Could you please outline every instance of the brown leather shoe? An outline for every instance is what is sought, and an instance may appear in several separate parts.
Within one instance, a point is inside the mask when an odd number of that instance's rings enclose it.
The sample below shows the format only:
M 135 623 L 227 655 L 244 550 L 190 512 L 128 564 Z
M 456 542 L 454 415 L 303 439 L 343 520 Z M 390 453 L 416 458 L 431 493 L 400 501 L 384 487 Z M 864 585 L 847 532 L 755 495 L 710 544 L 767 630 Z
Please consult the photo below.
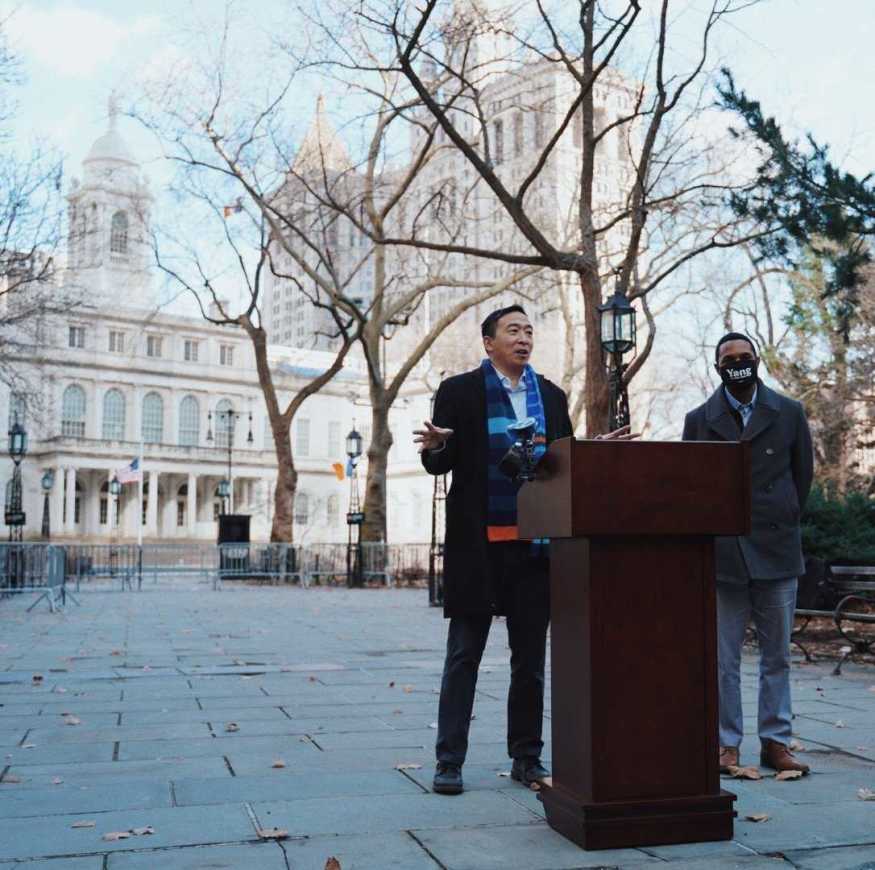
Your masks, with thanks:
M 719 761 L 720 773 L 731 773 L 730 768 L 739 766 L 739 752 L 737 747 L 720 747 Z
M 762 766 L 771 768 L 779 772 L 794 770 L 807 774 L 810 770 L 809 766 L 797 760 L 787 745 L 771 740 L 763 740 L 762 744 L 760 761 Z

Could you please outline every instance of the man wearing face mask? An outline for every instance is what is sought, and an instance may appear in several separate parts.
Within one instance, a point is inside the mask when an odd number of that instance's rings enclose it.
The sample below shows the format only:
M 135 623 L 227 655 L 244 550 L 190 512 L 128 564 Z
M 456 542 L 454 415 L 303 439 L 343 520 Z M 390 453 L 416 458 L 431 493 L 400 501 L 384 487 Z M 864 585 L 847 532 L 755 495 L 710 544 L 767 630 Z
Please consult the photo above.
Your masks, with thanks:
M 715 362 L 722 384 L 705 403 L 686 415 L 682 439 L 701 441 L 751 441 L 752 465 L 751 495 L 752 511 L 751 533 L 746 536 L 717 538 L 715 555 L 717 580 L 720 772 L 739 765 L 739 754 L 743 733 L 740 680 L 741 653 L 746 627 L 752 616 L 761 653 L 758 707 L 758 734 L 761 745 L 760 764 L 779 771 L 797 770 L 805 774 L 810 770 L 791 753 L 790 639 L 796 600 L 797 578 L 804 568 L 801 547 L 800 515 L 812 483 L 813 455 L 808 425 L 801 404 L 770 389 L 757 376 L 759 360 L 754 342 L 743 334 L 731 332 L 721 338 L 715 350 Z

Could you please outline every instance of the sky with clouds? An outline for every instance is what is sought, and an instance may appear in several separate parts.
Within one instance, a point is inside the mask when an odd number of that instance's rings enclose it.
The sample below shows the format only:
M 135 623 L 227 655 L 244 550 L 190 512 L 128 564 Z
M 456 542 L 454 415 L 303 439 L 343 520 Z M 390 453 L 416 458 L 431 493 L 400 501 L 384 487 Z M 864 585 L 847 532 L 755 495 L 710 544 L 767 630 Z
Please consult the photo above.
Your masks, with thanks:
M 24 82 L 18 90 L 19 110 L 15 125 L 15 139 L 22 144 L 35 137 L 50 141 L 65 155 L 67 178 L 79 174 L 81 162 L 92 142 L 106 130 L 107 98 L 114 88 L 120 93 L 123 107 L 137 98 L 137 83 L 161 75 L 180 59 L 178 47 L 200 29 L 218 26 L 224 14 L 225 0 L 142 0 L 136 3 L 113 0 L 0 0 L 0 11 L 21 64 Z M 733 17 L 714 44 L 713 59 L 732 68 L 738 82 L 796 136 L 810 130 L 820 140 L 831 144 L 834 156 L 849 170 L 863 175 L 875 168 L 875 114 L 871 110 L 871 90 L 875 75 L 875 9 L 870 0 L 766 0 Z M 294 29 L 293 4 L 284 0 L 232 0 L 240 32 L 235 50 L 257 59 L 279 26 Z M 158 190 L 170 175 L 154 140 L 133 121 L 125 119 L 120 129 Z M 684 32 L 684 21 L 710 6 L 709 0 L 678 0 L 672 8 L 677 21 L 676 44 L 693 57 L 700 37 L 697 31 Z M 301 132 L 314 110 L 314 91 L 299 89 Z

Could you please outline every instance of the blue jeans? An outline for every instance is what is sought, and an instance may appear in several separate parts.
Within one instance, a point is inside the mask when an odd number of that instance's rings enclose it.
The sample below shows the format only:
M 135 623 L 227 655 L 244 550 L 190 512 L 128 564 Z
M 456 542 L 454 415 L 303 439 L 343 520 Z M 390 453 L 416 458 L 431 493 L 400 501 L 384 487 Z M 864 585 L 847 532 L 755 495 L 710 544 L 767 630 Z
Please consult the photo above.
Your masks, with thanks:
M 740 662 L 745 630 L 752 616 L 760 651 L 760 665 L 758 707 L 758 733 L 761 741 L 768 739 L 789 745 L 792 731 L 792 715 L 790 685 L 790 642 L 796 598 L 797 577 L 775 580 L 751 580 L 745 584 L 717 582 L 719 694 L 719 740 L 721 746 L 738 747 L 743 739 L 743 719 L 740 680 Z

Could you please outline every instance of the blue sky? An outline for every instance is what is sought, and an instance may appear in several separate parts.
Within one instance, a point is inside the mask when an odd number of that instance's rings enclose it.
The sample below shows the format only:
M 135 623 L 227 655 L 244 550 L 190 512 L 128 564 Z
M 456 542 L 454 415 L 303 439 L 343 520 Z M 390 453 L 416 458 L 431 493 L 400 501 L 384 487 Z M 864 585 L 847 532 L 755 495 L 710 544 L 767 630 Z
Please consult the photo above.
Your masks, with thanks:
M 75 173 L 90 144 L 105 128 L 107 95 L 113 87 L 127 93 L 134 81 L 166 66 L 171 34 L 194 21 L 209 21 L 221 18 L 224 0 L 145 0 L 135 3 L 112 0 L 0 0 L 0 10 L 15 9 L 9 25 L 27 79 L 19 94 L 21 108 L 16 129 L 19 137 L 37 135 L 55 142 L 68 157 L 68 172 Z M 738 15 L 719 37 L 715 55 L 733 69 L 740 83 L 796 133 L 810 128 L 818 138 L 832 143 L 836 157 L 857 173 L 875 167 L 875 114 L 871 109 L 871 90 L 875 75 L 875 7 L 867 0 L 768 0 Z M 287 6 L 279 0 L 235 3 L 242 14 L 254 9 L 250 24 L 269 30 L 270 22 Z M 125 135 L 143 158 L 155 155 L 154 146 L 132 123 L 125 124 Z M 312 111 L 311 94 L 301 94 L 302 126 Z M 675 6 L 678 11 L 703 8 L 708 0 L 688 0 Z M 261 36 L 253 30 L 252 45 L 256 52 Z M 692 50 L 694 34 L 688 38 Z

